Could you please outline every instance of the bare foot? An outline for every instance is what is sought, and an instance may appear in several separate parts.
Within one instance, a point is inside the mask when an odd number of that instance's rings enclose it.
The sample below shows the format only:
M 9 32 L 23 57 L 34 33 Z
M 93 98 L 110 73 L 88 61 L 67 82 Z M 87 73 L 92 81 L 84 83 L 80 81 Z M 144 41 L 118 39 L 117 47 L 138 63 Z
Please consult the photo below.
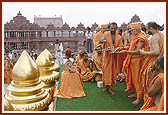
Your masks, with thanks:
M 117 93 L 111 90 L 107 91 L 113 95 Z
M 139 98 L 138 100 L 137 98 L 136 100 L 131 103 L 134 104 L 139 104 L 140 102 Z
M 125 81 L 126 80 L 122 79 L 119 81 L 121 83 Z
M 91 79 L 92 84 L 94 81 L 94 79 Z
M 126 92 L 128 92 L 128 89 L 123 90 Z
M 133 94 L 127 97 L 132 98 L 137 96 L 135 92 L 134 94 Z
M 126 76 L 125 77 L 124 73 L 119 73 L 118 76 L 122 79 L 124 80 Z

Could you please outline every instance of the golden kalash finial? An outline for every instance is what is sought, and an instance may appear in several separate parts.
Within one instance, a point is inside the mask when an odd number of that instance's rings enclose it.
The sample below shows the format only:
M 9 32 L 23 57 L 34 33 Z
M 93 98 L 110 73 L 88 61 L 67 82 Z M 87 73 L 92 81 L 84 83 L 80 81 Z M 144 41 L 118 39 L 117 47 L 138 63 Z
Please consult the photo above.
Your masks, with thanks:
M 31 58 L 26 51 L 23 51 L 22 54 L 16 63 L 13 69 L 12 74 L 12 80 L 13 80 L 9 86 L 7 88 L 9 91 L 9 93 L 5 95 L 5 97 L 11 104 L 15 112 L 16 111 L 34 111 L 47 110 L 50 102 L 51 101 L 51 97 L 48 93 L 48 92 L 43 89 L 43 88 L 45 84 L 39 80 L 39 75 L 40 75 L 38 66 L 37 65 Z
M 51 53 L 46 49 L 42 52 L 44 52 L 44 54 L 46 54 L 50 61 L 53 61 L 53 58 Z
M 46 49 L 43 51 L 44 53 L 49 59 L 51 63 L 51 65 L 54 65 L 54 61 L 51 53 Z M 59 71 L 60 67 L 58 66 L 52 66 L 52 69 L 55 71 Z
M 50 93 L 52 98 L 55 90 L 55 80 L 57 80 L 59 76 L 59 72 L 54 71 L 56 67 L 54 65 L 52 56 L 50 52 L 46 49 L 37 57 L 37 58 L 36 62 L 39 68 L 40 72 L 40 80 L 45 83 L 44 89 L 48 91 L 49 93 L 49 95 Z

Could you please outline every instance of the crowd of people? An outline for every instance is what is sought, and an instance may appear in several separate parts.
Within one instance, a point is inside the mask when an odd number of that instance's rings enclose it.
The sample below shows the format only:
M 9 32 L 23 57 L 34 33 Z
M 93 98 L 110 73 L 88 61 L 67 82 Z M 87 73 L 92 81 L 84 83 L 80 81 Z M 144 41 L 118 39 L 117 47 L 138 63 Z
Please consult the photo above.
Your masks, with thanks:
M 131 92 L 133 93 L 127 97 L 130 98 L 137 98 L 131 104 L 139 104 L 144 99 L 144 103 L 140 110 L 141 111 L 151 111 L 163 110 L 164 106 L 164 34 L 160 31 L 160 27 L 156 22 L 151 22 L 147 23 L 145 27 L 141 28 L 141 22 L 137 22 L 129 24 L 124 32 L 122 29 L 118 28 L 117 23 L 114 22 L 109 24 L 102 24 L 101 27 L 97 27 L 95 33 L 91 32 L 91 30 L 88 26 L 88 30 L 86 33 L 86 46 L 87 51 L 79 50 L 78 55 L 72 52 L 68 47 L 65 52 L 66 60 L 64 59 L 63 54 L 63 47 L 62 43 L 58 40 L 56 40 L 55 49 L 55 61 L 59 66 L 64 63 L 64 70 L 61 75 L 61 79 L 60 88 L 55 92 L 54 96 L 66 98 L 81 97 L 86 96 L 82 87 L 84 82 L 88 81 L 93 82 L 103 81 L 103 85 L 104 91 L 114 95 L 118 92 L 113 90 L 113 88 L 117 81 L 126 83 L 126 87 L 125 92 Z M 4 64 L 5 68 L 5 81 L 10 85 L 12 67 L 16 62 L 20 54 L 18 53 L 11 54 L 11 50 L 5 54 L 5 60 Z M 30 54 L 35 61 L 38 55 L 32 51 Z M 88 55 L 88 54 L 92 53 L 92 56 Z
M 12 79 L 12 70 L 15 64 L 19 58 L 21 54 L 21 52 L 19 51 L 5 50 L 4 59 L 4 82 L 8 84 L 9 85 L 11 83 Z M 33 47 L 29 52 L 29 54 L 34 61 L 37 59 L 38 54 L 37 53 L 37 49 L 36 51 Z
M 96 32 L 91 34 L 90 28 L 88 28 L 88 32 L 86 32 L 87 52 L 80 50 L 75 59 L 73 56 L 73 60 L 74 61 L 70 60 L 71 54 L 66 51 L 66 55 L 68 60 L 65 64 L 64 72 L 70 76 L 75 76 L 79 79 L 77 84 L 81 83 L 80 87 L 70 87 L 75 90 L 79 88 L 78 95 L 72 95 L 72 93 L 64 94 L 63 92 L 68 91 L 68 89 L 60 88 L 55 95 L 56 96 L 65 97 L 69 94 L 71 94 L 70 98 L 84 96 L 82 88 L 81 90 L 82 82 L 88 81 L 92 82 L 103 81 L 104 92 L 107 92 L 113 95 L 115 95 L 117 91 L 113 91 L 113 87 L 116 85 L 116 81 L 122 82 L 126 82 L 126 87 L 125 92 L 131 92 L 133 93 L 127 97 L 130 98 L 137 98 L 131 104 L 139 104 L 143 100 L 144 104 L 140 109 L 140 111 L 152 111 L 163 110 L 164 104 L 163 105 L 164 87 L 164 34 L 160 31 L 160 27 L 156 22 L 151 22 L 147 23 L 145 27 L 141 28 L 141 22 L 137 22 L 129 24 L 126 30 L 123 31 L 117 27 L 117 23 L 114 22 L 109 24 L 104 24 L 96 28 Z M 75 84 L 74 80 L 66 83 L 63 79 L 67 79 L 65 77 L 60 79 L 65 82 L 60 85 L 66 86 L 71 83 Z M 92 44 L 93 46 L 93 56 L 88 56 L 88 54 L 92 53 Z

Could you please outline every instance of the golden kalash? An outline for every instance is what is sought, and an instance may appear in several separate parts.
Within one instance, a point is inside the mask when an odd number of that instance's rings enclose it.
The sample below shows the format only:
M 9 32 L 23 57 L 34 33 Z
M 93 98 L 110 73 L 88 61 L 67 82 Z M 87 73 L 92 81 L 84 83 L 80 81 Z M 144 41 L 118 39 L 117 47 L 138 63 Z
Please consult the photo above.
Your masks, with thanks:
M 5 99 L 8 100 L 3 102 L 5 103 L 4 106 L 5 110 L 9 109 L 9 110 L 13 109 L 15 111 L 36 111 L 47 110 L 50 102 L 51 101 L 51 97 L 47 91 L 42 88 L 46 85 L 44 83 L 39 80 L 40 73 L 37 65 L 32 59 L 26 51 L 23 51 L 21 55 L 18 60 L 14 66 L 12 73 L 12 81 L 10 85 L 6 88 L 9 90 L 9 93 L 5 95 Z M 8 105 L 10 104 L 13 106 L 8 108 L 6 106 Z
M 37 56 L 36 62 L 39 68 L 40 72 L 40 80 L 45 83 L 44 89 L 48 91 L 52 98 L 53 100 L 53 95 L 55 91 L 55 85 L 56 81 L 59 77 L 59 72 L 56 71 L 59 71 L 59 67 L 55 66 L 54 67 L 54 62 L 51 54 L 46 48 L 43 52 L 42 51 L 38 57 Z

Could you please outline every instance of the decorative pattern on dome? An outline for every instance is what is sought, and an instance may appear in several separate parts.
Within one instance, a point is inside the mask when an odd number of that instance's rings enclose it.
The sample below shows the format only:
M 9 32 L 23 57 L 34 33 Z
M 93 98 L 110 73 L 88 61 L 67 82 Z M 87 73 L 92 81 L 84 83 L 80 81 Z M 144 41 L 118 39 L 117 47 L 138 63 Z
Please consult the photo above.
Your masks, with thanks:
M 22 14 L 20 12 L 20 10 L 18 14 L 17 12 L 17 16 L 13 17 L 12 21 L 11 19 L 9 23 L 4 24 L 4 28 L 8 30 L 24 30 L 22 29 L 27 30 L 36 30 L 40 29 L 40 26 L 37 24 L 33 23 L 33 24 L 29 22 L 30 21 L 25 18 L 27 17 L 22 16 Z
M 141 21 L 139 17 L 138 15 L 137 17 L 136 13 L 131 19 L 130 23 L 138 22 L 142 22 Z
M 76 31 L 76 29 L 77 28 L 73 27 L 72 26 L 71 31 Z
M 65 23 L 61 29 L 64 30 L 70 30 L 70 29 L 69 25 L 65 22 Z
M 98 23 L 97 25 L 96 22 L 93 24 L 92 25 L 91 30 L 93 31 L 98 27 Z
M 56 29 L 57 31 L 61 31 L 61 30 L 58 26 Z
M 54 25 L 50 23 L 46 28 L 46 29 L 51 30 L 55 30 L 55 29 Z
M 126 30 L 127 28 L 127 23 L 126 25 L 124 21 L 123 25 L 122 23 L 120 27 L 122 30 Z
M 85 31 L 86 30 L 83 24 L 80 22 L 80 24 L 77 24 L 79 25 L 75 28 L 78 29 L 80 31 Z

